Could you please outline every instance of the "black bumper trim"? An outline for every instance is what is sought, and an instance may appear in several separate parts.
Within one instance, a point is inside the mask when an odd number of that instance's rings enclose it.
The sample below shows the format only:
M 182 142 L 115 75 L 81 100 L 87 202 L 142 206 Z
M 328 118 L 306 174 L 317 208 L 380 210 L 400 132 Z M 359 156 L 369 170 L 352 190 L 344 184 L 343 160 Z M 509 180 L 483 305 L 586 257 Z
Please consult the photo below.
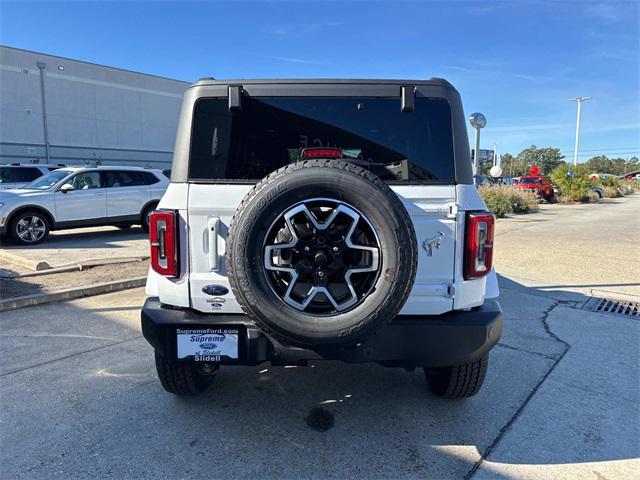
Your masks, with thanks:
M 303 364 L 311 360 L 340 360 L 351 363 L 376 362 L 391 366 L 440 366 L 459 365 L 472 362 L 486 354 L 501 338 L 503 326 L 503 317 L 499 302 L 488 299 L 482 306 L 466 311 L 454 311 L 436 316 L 398 316 L 388 325 L 380 329 L 357 346 L 307 349 L 284 345 L 266 336 L 245 314 L 206 314 L 188 309 L 174 309 L 162 305 L 156 296 L 146 300 L 141 313 L 143 335 L 156 351 L 170 360 L 176 361 L 175 328 L 220 327 L 238 326 L 245 333 L 240 345 L 240 360 L 223 360 L 223 364 L 257 365 L 268 360 L 275 365 Z

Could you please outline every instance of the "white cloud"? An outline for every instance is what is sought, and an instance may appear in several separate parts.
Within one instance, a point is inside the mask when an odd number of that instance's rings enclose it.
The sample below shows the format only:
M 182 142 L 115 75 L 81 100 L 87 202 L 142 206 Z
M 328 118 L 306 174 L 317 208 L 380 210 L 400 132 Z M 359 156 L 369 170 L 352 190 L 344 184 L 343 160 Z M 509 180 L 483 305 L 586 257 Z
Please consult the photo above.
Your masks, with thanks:
M 283 62 L 303 64 L 315 65 L 319 65 L 322 63 L 304 58 L 293 57 L 281 56 L 267 55 L 263 55 L 264 59 L 265 58 L 271 59 Z
M 621 19 L 621 12 L 614 3 L 610 2 L 611 3 L 596 3 L 590 6 L 585 9 L 585 13 L 589 16 L 594 17 L 607 24 L 615 23 Z

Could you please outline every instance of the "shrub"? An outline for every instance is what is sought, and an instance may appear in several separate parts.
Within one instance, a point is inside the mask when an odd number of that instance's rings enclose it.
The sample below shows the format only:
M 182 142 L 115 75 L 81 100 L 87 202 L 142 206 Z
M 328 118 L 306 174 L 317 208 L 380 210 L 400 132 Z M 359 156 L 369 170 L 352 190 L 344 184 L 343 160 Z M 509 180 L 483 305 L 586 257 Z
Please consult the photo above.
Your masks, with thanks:
M 513 208 L 508 194 L 503 186 L 482 186 L 478 189 L 480 194 L 484 200 L 488 209 L 498 217 L 503 217 L 508 214 L 513 213 Z
M 601 184 L 606 187 L 612 187 L 619 188 L 622 184 L 621 180 L 616 177 L 612 176 L 610 176 L 603 179 L 601 179 Z
M 626 180 L 621 180 L 620 183 L 620 189 L 624 195 L 629 195 L 634 193 L 638 190 L 638 186 L 637 182 Z
M 536 195 L 532 192 L 515 187 L 508 187 L 507 192 L 514 213 L 527 213 L 531 210 L 538 208 L 538 201 Z
M 483 198 L 488 209 L 498 217 L 503 217 L 508 214 L 513 213 L 525 213 L 538 207 L 538 202 L 536 196 L 532 193 L 513 186 L 501 185 L 493 186 L 481 186 L 479 189 L 480 194 Z
M 635 193 L 639 191 L 640 191 L 640 182 L 638 181 L 632 180 L 628 180 L 627 179 L 626 184 L 632 193 Z
M 621 191 L 617 187 L 609 186 L 605 186 L 604 189 L 604 196 L 607 198 L 615 198 L 622 197 L 623 195 Z
M 589 191 L 588 194 L 588 202 L 597 203 L 600 199 L 600 197 L 593 191 Z
M 563 201 L 582 201 L 589 198 L 588 192 L 591 184 L 587 171 L 583 165 L 572 166 L 567 164 L 564 164 L 559 166 L 551 172 L 551 178 L 554 184 L 560 188 L 563 197 Z
M 609 176 L 601 181 L 602 185 L 606 188 L 614 189 L 618 191 L 618 195 L 611 191 L 611 196 L 605 195 L 609 198 L 614 198 L 623 196 L 632 193 L 627 187 L 627 182 L 620 179 L 614 176 Z

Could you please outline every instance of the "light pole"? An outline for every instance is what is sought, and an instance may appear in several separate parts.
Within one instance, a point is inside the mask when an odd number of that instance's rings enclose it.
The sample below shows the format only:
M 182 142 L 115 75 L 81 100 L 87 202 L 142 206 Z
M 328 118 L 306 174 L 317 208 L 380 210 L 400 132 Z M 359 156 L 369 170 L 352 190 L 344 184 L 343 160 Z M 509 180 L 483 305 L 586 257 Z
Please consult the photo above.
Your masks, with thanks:
M 486 126 L 486 120 L 485 116 L 481 113 L 476 112 L 472 114 L 469 118 L 470 123 L 472 127 L 476 130 L 475 137 L 475 143 L 473 167 L 473 174 L 478 176 L 479 172 L 479 157 L 480 135 L 480 130 Z
M 575 168 L 577 164 L 578 153 L 579 147 L 579 135 L 581 112 L 581 108 L 582 102 L 592 99 L 592 97 L 576 97 L 568 100 L 577 102 L 576 132 L 575 137 L 574 157 L 573 164 Z

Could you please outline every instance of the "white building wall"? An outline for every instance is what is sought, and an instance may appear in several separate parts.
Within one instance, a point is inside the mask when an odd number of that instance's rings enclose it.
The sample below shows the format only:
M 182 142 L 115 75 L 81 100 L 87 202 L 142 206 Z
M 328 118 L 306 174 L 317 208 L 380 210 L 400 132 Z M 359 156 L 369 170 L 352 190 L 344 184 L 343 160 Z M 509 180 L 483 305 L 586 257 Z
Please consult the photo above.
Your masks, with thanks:
M 128 164 L 168 168 L 170 165 L 182 96 L 189 83 L 43 54 L 8 47 L 0 46 L 0 163 L 46 161 L 46 155 L 39 62 L 44 63 L 44 85 L 49 142 L 50 163 L 81 164 L 99 161 L 103 164 Z

